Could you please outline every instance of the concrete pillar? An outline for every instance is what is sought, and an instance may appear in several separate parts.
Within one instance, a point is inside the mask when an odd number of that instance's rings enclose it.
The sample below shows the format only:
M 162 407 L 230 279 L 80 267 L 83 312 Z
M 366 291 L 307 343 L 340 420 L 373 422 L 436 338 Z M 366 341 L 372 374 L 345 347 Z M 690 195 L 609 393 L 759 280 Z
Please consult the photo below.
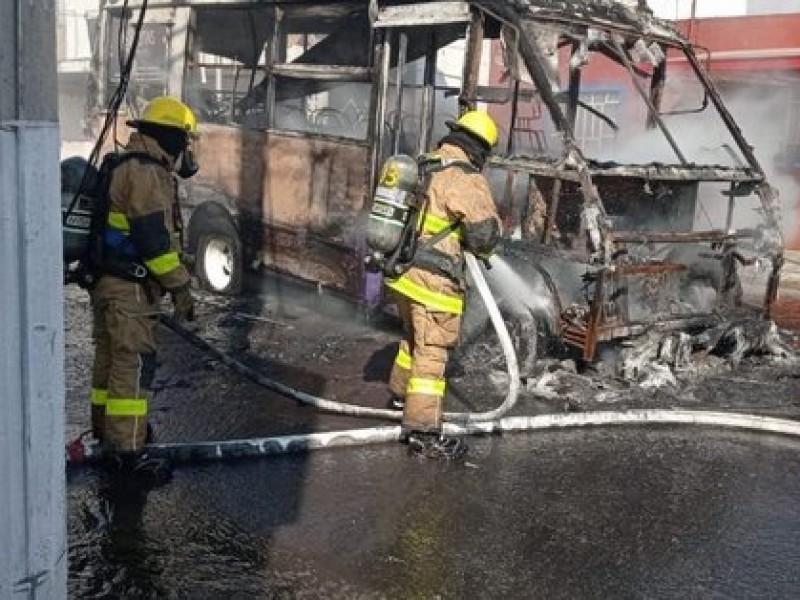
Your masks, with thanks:
M 61 236 L 59 190 L 57 102 L 54 0 L 0 0 L 0 300 L 0 516 L 0 599 L 30 598 L 45 599 L 66 598 L 66 570 L 67 554 L 65 513 L 63 288 L 61 278 Z

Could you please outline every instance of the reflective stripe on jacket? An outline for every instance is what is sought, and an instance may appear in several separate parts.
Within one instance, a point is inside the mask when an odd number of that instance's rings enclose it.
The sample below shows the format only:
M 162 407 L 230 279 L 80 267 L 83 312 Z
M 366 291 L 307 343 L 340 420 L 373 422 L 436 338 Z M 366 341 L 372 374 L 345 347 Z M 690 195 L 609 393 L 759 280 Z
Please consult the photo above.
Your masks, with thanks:
M 410 271 L 396 279 L 387 279 L 386 286 L 424 305 L 432 310 L 442 312 L 454 314 L 462 314 L 464 309 L 464 293 L 443 293 L 428 285 L 417 283 L 410 275 L 414 269 L 413 267 Z M 432 276 L 439 277 L 424 271 L 423 272 Z

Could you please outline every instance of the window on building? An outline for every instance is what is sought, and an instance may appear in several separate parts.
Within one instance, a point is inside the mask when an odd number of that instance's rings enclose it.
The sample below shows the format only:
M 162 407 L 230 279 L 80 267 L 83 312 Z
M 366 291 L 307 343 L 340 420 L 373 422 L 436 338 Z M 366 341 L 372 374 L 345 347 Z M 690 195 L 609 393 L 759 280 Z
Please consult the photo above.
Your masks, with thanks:
M 578 110 L 576 114 L 575 135 L 587 156 L 600 156 L 609 154 L 612 149 L 616 139 L 615 132 L 598 116 L 587 110 Z M 620 93 L 616 91 L 605 91 L 582 92 L 579 97 L 583 103 L 615 121 L 618 120 L 620 105 Z

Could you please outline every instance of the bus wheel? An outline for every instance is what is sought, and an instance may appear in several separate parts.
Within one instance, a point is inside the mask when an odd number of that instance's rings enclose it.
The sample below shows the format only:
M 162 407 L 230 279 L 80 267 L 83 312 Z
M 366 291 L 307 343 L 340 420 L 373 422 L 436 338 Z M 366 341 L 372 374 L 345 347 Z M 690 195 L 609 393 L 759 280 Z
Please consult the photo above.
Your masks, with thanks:
M 462 362 L 462 366 L 476 365 L 478 369 L 488 365 L 496 369 L 505 369 L 505 357 L 496 331 L 488 315 L 483 307 L 477 308 L 469 308 L 462 327 L 462 342 L 456 352 L 456 363 Z M 524 378 L 533 376 L 539 356 L 543 354 L 545 345 L 540 343 L 545 331 L 534 315 L 528 313 L 512 312 L 501 306 L 500 310 L 516 355 L 520 377 Z M 474 298 L 474 302 L 480 302 L 479 298 Z
M 241 290 L 243 272 L 242 249 L 238 233 L 232 224 L 224 219 L 216 219 L 204 224 L 203 230 L 198 239 L 196 253 L 195 273 L 204 289 L 218 294 L 233 295 L 238 294 Z

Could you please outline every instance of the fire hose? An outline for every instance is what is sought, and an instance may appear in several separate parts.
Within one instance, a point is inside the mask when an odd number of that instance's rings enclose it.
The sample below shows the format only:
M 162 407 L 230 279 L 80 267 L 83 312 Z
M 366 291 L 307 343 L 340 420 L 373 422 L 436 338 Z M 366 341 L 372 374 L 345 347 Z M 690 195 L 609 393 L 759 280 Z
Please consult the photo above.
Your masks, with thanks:
M 464 424 L 448 423 L 444 424 L 444 433 L 451 435 L 501 434 L 507 432 L 549 430 L 595 426 L 630 425 L 691 425 L 730 428 L 800 437 L 800 422 L 790 420 L 746 414 L 691 410 L 642 409 L 622 411 L 607 411 L 504 417 L 496 420 Z M 399 426 L 382 426 L 378 427 L 291 435 L 217 441 L 164 443 L 150 444 L 144 449 L 150 458 L 167 458 L 175 463 L 224 460 L 302 452 L 328 448 L 361 446 L 399 441 L 401 432 Z M 80 443 L 76 440 L 67 449 L 67 462 L 92 462 L 105 456 L 96 444 Z
M 504 401 L 496 409 L 475 413 L 444 413 L 443 433 L 450 435 L 472 435 L 596 426 L 647 424 L 711 426 L 780 434 L 800 437 L 800 421 L 745 414 L 697 410 L 649 409 L 551 414 L 531 416 L 504 416 L 516 405 L 520 384 L 516 353 L 497 304 L 474 256 L 466 254 L 467 266 L 493 324 L 505 356 L 509 378 L 508 390 Z M 368 428 L 233 440 L 148 444 L 144 450 L 150 456 L 180 462 L 264 456 L 344 446 L 358 446 L 399 441 L 401 432 L 400 426 L 380 426 Z M 161 323 L 199 349 L 219 360 L 234 371 L 263 387 L 306 405 L 325 411 L 352 416 L 398 420 L 402 419 L 402 411 L 365 407 L 331 400 L 312 395 L 266 377 L 257 371 L 214 347 L 199 336 L 168 317 L 162 316 Z M 103 452 L 99 445 L 76 440 L 67 447 L 67 462 L 88 462 L 102 458 Z
M 162 317 L 161 323 L 196 347 L 217 359 L 234 371 L 263 387 L 304 404 L 324 411 L 358 417 L 370 417 L 397 420 L 402 419 L 402 411 L 367 407 L 330 400 L 306 393 L 269 378 L 227 354 L 217 349 L 202 338 L 170 318 Z M 519 393 L 520 383 L 518 364 L 515 350 L 504 321 L 497 304 L 474 256 L 467 254 L 467 264 L 500 341 L 506 361 L 509 378 L 508 392 L 502 404 L 497 409 L 478 413 L 444 413 L 444 420 L 449 422 L 470 423 L 494 420 L 506 414 L 515 404 Z

